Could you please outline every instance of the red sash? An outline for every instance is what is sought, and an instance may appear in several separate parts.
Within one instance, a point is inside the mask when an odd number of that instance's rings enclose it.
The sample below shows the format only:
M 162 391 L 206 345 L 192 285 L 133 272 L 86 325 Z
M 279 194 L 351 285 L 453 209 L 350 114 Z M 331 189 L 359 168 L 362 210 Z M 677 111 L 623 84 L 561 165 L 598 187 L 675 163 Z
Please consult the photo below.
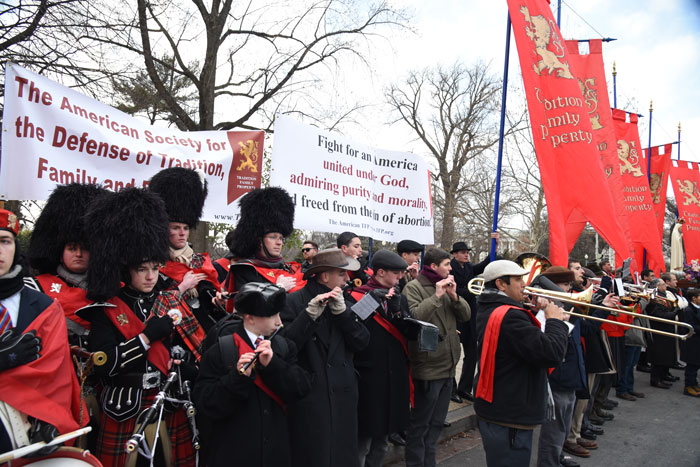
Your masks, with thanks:
M 104 311 L 106 315 L 124 338 L 128 340 L 137 336 L 145 329 L 145 324 L 138 318 L 130 307 L 119 298 L 114 297 L 107 302 L 111 304 L 116 305 L 116 307 L 104 307 Z M 160 370 L 164 374 L 168 375 L 170 355 L 167 349 L 161 341 L 155 341 L 150 343 L 150 347 L 148 351 L 148 360 Z
M 272 399 L 281 406 L 284 411 L 285 407 L 283 402 L 280 397 L 276 394 L 263 382 L 261 377 L 255 377 L 254 380 L 254 384 L 257 386 L 263 391 Z M 239 334 L 233 332 L 234 343 L 235 343 L 239 353 L 239 356 L 248 353 L 255 352 Z
M 476 397 L 484 400 L 491 404 L 493 400 L 493 388 L 495 372 L 495 359 L 502 321 L 509 310 L 514 309 L 524 311 L 536 327 L 540 330 L 540 322 L 527 310 L 509 305 L 501 305 L 492 312 L 487 323 L 483 339 L 480 363 L 480 374 L 477 387 Z
M 408 360 L 408 352 L 406 340 L 405 338 L 395 326 L 379 314 L 375 312 L 373 315 L 373 319 L 393 337 L 400 342 Z M 410 365 L 409 366 L 409 377 L 410 399 L 411 407 L 414 408 L 414 386 L 411 374 Z M 364 294 L 360 292 L 354 291 L 350 294 L 358 303 L 364 296 Z
M 79 428 L 79 421 L 82 407 L 82 426 L 86 426 L 89 421 L 86 408 L 80 398 L 80 386 L 76 377 L 67 339 L 67 332 L 64 314 L 59 303 L 55 301 L 40 313 L 27 327 L 27 331 L 34 329 L 42 340 L 41 358 L 28 363 L 2 372 L 0 379 L 0 399 L 21 412 L 54 425 L 62 435 Z
M 35 278 L 39 283 L 42 289 L 43 293 L 58 301 L 63 309 L 65 317 L 75 322 L 86 329 L 90 331 L 90 322 L 79 317 L 74 313 L 79 309 L 94 303 L 86 298 L 86 291 L 78 287 L 71 286 L 58 276 L 50 274 L 41 274 Z
M 206 275 L 206 279 L 218 288 L 221 286 L 218 280 L 218 274 L 212 263 L 208 253 L 201 253 L 197 254 L 204 257 L 204 264 L 199 268 L 194 269 L 182 263 L 174 261 L 167 261 L 164 267 L 160 268 L 160 272 L 161 272 L 178 283 L 181 283 L 186 273 L 190 271 L 197 273 L 203 273 Z

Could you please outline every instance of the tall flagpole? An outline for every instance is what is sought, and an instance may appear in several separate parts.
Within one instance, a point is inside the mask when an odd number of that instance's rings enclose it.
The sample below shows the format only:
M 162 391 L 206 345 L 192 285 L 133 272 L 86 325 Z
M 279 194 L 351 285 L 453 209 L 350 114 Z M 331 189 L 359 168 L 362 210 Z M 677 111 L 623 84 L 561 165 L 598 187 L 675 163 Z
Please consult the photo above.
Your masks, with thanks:
M 496 232 L 498 227 L 498 216 L 500 197 L 500 189 L 504 140 L 505 117 L 506 107 L 507 90 L 509 63 L 510 35 L 511 31 L 511 23 L 510 14 L 508 14 L 507 21 L 506 47 L 505 51 L 504 70 L 502 88 L 502 98 L 500 122 L 498 153 L 496 185 L 493 222 L 492 232 Z M 491 261 L 495 260 L 496 254 L 496 239 L 491 239 L 490 257 Z
M 654 100 L 650 101 L 649 116 L 649 132 L 647 160 L 648 161 L 647 172 L 648 181 L 650 184 L 650 178 L 651 172 L 650 174 L 651 158 L 651 145 L 652 125 L 653 105 L 653 101 Z M 647 253 L 645 248 L 643 258 L 643 268 L 646 269 L 647 267 Z
M 679 121 L 678 126 L 678 148 L 677 155 L 678 153 L 677 160 L 680 160 L 680 152 L 681 134 L 681 124 Z
M 617 96 L 616 79 L 617 75 L 616 66 L 616 62 L 613 62 L 613 85 L 614 93 L 613 95 L 614 99 L 614 103 L 613 107 L 617 109 Z
M 557 25 L 560 29 L 561 27 L 561 10 L 562 0 L 558 0 L 557 19 Z

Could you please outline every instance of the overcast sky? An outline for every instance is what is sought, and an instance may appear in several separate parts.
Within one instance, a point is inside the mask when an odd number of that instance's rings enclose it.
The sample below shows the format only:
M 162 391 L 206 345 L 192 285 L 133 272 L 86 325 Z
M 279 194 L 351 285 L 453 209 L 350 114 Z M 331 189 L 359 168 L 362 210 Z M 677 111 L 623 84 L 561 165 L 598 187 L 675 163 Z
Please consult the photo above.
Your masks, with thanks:
M 648 144 L 648 104 L 653 98 L 652 146 L 677 140 L 678 122 L 682 124 L 681 155 L 683 159 L 700 161 L 700 85 L 700 0 L 568 0 L 562 3 L 561 30 L 565 39 L 579 39 L 613 37 L 616 41 L 605 44 L 603 50 L 610 97 L 612 103 L 612 64 L 617 63 L 618 107 L 644 114 L 640 122 L 640 137 L 643 148 Z M 382 101 L 385 87 L 408 72 L 439 64 L 448 66 L 459 60 L 468 65 L 480 60 L 491 64 L 491 71 L 500 76 L 503 68 L 507 7 L 506 1 L 460 0 L 442 0 L 431 2 L 420 0 L 398 0 L 393 4 L 409 9 L 413 14 L 412 26 L 417 33 L 397 33 L 375 49 L 371 78 L 362 75 L 362 89 L 359 93 L 376 102 Z M 410 133 L 386 126 L 387 112 L 378 112 L 365 120 L 369 143 L 389 149 L 423 152 L 411 139 Z M 522 86 L 514 38 L 511 38 L 510 85 Z M 510 94 L 508 104 L 524 104 L 511 99 L 524 99 L 524 95 Z M 556 18 L 556 0 L 552 0 L 552 7 Z M 349 88 L 353 87 L 352 78 L 347 76 Z M 674 158 L 678 155 L 674 146 Z

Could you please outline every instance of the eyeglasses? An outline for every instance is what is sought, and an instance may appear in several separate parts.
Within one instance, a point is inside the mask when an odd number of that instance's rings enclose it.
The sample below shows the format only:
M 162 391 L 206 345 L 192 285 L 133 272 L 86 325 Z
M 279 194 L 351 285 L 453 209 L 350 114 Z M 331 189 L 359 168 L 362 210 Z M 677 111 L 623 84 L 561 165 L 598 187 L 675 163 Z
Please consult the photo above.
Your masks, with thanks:
M 315 249 L 316 248 L 302 248 L 301 251 L 305 253 Z

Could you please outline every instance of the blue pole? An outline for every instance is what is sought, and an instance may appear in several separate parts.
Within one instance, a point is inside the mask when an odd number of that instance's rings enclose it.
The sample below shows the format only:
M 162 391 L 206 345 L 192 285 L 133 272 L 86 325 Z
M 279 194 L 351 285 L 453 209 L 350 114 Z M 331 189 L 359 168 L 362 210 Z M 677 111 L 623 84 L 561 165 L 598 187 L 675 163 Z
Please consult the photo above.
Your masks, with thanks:
M 504 141 L 504 134 L 508 76 L 511 23 L 510 15 L 508 13 L 507 22 L 506 47 L 505 52 L 504 71 L 502 89 L 502 99 L 499 134 L 498 156 L 495 198 L 493 224 L 492 232 L 496 232 L 498 225 L 498 215 L 500 196 L 500 188 L 502 165 L 502 161 Z M 495 260 L 496 254 L 496 239 L 491 239 L 490 257 L 491 261 Z
M 678 128 L 678 143 L 677 160 L 680 160 L 680 151 L 681 133 L 681 124 L 679 121 Z
M 561 8 L 562 0 L 558 0 L 557 19 L 557 25 L 560 29 L 561 27 Z
M 650 118 L 649 123 L 649 134 L 647 155 L 647 159 L 648 163 L 647 170 L 648 181 L 650 181 L 651 151 L 651 145 L 652 125 L 653 105 L 653 101 L 650 101 L 649 118 Z M 643 258 L 643 268 L 646 269 L 647 267 L 647 253 L 645 248 Z
M 616 64 L 614 61 L 613 66 L 613 82 L 614 96 L 613 94 L 614 100 L 614 108 L 617 108 L 617 100 L 616 83 L 616 79 L 617 73 L 616 68 Z
M 368 257 L 368 262 L 372 262 L 371 261 L 373 254 L 373 238 L 371 237 L 369 237 L 368 248 L 369 248 Z

